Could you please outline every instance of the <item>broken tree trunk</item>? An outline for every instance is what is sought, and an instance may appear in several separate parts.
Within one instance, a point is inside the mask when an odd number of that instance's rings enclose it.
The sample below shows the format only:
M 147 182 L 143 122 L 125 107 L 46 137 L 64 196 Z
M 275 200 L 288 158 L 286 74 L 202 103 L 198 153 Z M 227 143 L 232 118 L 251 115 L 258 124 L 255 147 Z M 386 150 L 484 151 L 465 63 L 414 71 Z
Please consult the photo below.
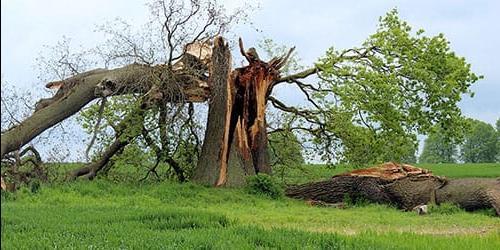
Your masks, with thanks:
M 243 45 L 240 38 L 240 48 L 241 52 L 248 62 L 248 66 L 231 71 L 231 57 L 229 47 L 219 36 L 214 42 L 211 64 L 209 83 L 212 93 L 208 116 L 207 127 L 201 155 L 194 175 L 193 180 L 201 184 L 219 186 L 242 186 L 245 182 L 245 176 L 257 173 L 271 173 L 267 149 L 267 137 L 265 113 L 267 100 L 274 82 L 279 78 L 279 70 L 284 64 L 293 49 L 285 56 L 273 59 L 269 62 L 262 62 L 253 48 L 244 53 Z
M 59 87 L 59 91 L 51 98 L 43 99 L 37 103 L 35 112 L 21 123 L 1 134 L 1 159 L 6 154 L 22 147 L 44 131 L 73 115 L 94 99 L 108 96 L 135 93 L 146 93 L 153 87 L 153 83 L 167 82 L 161 86 L 169 86 L 169 88 L 160 90 L 163 96 L 159 97 L 172 102 L 186 101 L 191 102 L 204 102 L 208 96 L 208 90 L 206 83 L 190 75 L 180 72 L 174 75 L 174 80 L 165 77 L 165 65 L 150 66 L 137 64 L 133 64 L 124 67 L 111 70 L 98 69 L 79 74 L 63 81 L 54 82 L 47 84 L 47 88 Z
M 286 195 L 293 198 L 330 203 L 344 202 L 347 197 L 352 200 L 362 199 L 377 203 L 393 204 L 402 209 L 409 210 L 419 205 L 431 203 L 453 203 L 469 211 L 487 208 L 495 208 L 497 215 L 500 215 L 500 179 L 483 179 L 477 178 L 469 179 L 447 180 L 441 177 L 432 175 L 430 171 L 402 164 L 386 163 L 377 167 L 357 170 L 347 173 L 334 176 L 329 180 L 287 187 Z
M 472 211 L 481 209 L 494 208 L 498 216 L 500 216 L 500 178 L 495 179 L 487 178 L 467 178 L 465 179 L 461 179 L 451 180 L 444 186 L 440 189 L 436 190 L 436 202 L 439 203 L 447 202 L 456 204 L 468 211 Z

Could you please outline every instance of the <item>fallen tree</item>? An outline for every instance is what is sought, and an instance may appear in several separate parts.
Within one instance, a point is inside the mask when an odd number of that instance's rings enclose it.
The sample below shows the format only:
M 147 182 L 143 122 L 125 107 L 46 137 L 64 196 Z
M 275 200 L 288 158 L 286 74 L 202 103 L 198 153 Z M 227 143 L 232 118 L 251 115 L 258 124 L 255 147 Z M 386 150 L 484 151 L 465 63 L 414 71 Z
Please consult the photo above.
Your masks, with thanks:
M 58 86 L 59 90 L 53 97 L 41 100 L 37 103 L 35 112 L 20 124 L 11 128 L 1 135 L 1 159 L 6 154 L 23 146 L 41 133 L 78 112 L 86 105 L 97 98 L 134 93 L 146 93 L 152 90 L 160 94 L 162 99 L 169 102 L 201 102 L 206 100 L 208 90 L 205 82 L 190 75 L 179 72 L 169 75 L 165 74 L 167 65 L 152 66 L 137 64 L 132 64 L 127 66 L 111 70 L 98 69 L 89 71 L 61 81 L 48 83 L 46 87 Z M 154 83 L 158 83 L 166 87 L 162 89 L 153 89 Z
M 344 202 L 346 198 L 353 200 L 362 199 L 377 203 L 390 204 L 394 205 L 401 209 L 410 210 L 417 206 L 430 203 L 438 204 L 445 203 L 453 203 L 468 211 L 489 208 L 494 208 L 497 214 L 500 215 L 500 179 L 474 178 L 450 180 L 434 175 L 428 170 L 414 167 L 409 165 L 392 163 L 390 162 L 376 167 L 358 170 L 334 176 L 328 180 L 287 187 L 286 193 L 287 197 L 327 203 L 339 203 Z
M 69 176 L 93 177 L 115 155 L 134 146 L 143 149 L 136 152 L 146 157 L 157 157 L 148 172 L 155 174 L 158 163 L 165 163 L 174 170 L 180 181 L 190 178 L 199 183 L 215 186 L 243 185 L 247 175 L 272 172 L 268 157 L 268 133 L 281 132 L 299 133 L 313 157 L 328 161 L 334 159 L 351 163 L 362 163 L 401 159 L 414 151 L 417 132 L 424 135 L 435 125 L 444 126 L 452 138 L 460 135 L 463 119 L 457 103 L 479 77 L 474 74 L 464 59 L 456 56 L 443 36 L 427 37 L 420 32 L 412 33 L 407 23 L 399 19 L 395 10 L 382 19 L 378 29 L 361 46 L 338 51 L 332 48 L 310 68 L 287 71 L 285 65 L 293 51 L 284 49 L 269 60 L 261 60 L 253 47 L 245 51 L 240 39 L 240 52 L 249 64 L 233 71 L 229 46 L 221 38 L 217 38 L 212 47 L 211 41 L 221 35 L 234 16 L 224 16 L 210 0 L 205 8 L 197 1 L 191 1 L 192 8 L 164 1 L 156 1 L 153 7 L 159 40 L 147 45 L 131 38 L 128 33 L 110 31 L 114 38 L 108 42 L 116 47 L 104 55 L 111 59 L 118 58 L 125 59 L 114 63 L 118 68 L 111 70 L 98 69 L 79 74 L 73 69 L 74 76 L 65 80 L 49 83 L 47 87 L 60 87 L 53 97 L 39 101 L 35 113 L 17 125 L 2 133 L 1 156 L 21 148 L 42 132 L 81 110 L 86 105 L 97 98 L 103 98 L 99 111 L 91 112 L 96 105 L 82 111 L 86 114 L 82 127 L 91 128 L 88 134 L 94 134 L 86 152 L 88 156 L 97 133 L 101 132 L 100 146 L 111 146 L 100 153 L 101 158 L 82 169 L 76 170 Z M 305 105 L 290 105 L 276 96 L 272 89 L 279 84 L 290 84 L 303 94 Z M 193 120 L 193 102 L 209 101 L 209 111 L 203 146 L 196 129 L 203 129 Z M 124 119 L 131 111 L 129 97 L 149 102 L 146 118 L 128 122 Z M 187 158 L 194 159 L 183 168 L 173 159 L 180 145 L 197 149 L 188 151 Z M 121 122 L 135 132 L 121 137 L 122 130 L 114 128 Z M 278 118 L 271 125 L 266 122 L 266 114 L 275 111 Z M 206 8 L 206 22 L 198 25 L 200 9 Z M 194 56 L 187 48 L 196 43 L 201 44 Z M 103 114 L 107 118 L 106 128 L 99 129 Z M 112 96 L 111 100 L 122 100 L 113 105 L 103 99 Z M 312 82 L 302 82 L 312 75 L 318 77 Z M 180 108 L 171 108 L 170 103 L 179 104 Z M 188 34 L 192 27 L 200 27 Z M 179 125 L 172 130 L 170 124 Z M 212 48 L 217 52 L 210 55 Z M 177 115 L 184 112 L 184 117 Z

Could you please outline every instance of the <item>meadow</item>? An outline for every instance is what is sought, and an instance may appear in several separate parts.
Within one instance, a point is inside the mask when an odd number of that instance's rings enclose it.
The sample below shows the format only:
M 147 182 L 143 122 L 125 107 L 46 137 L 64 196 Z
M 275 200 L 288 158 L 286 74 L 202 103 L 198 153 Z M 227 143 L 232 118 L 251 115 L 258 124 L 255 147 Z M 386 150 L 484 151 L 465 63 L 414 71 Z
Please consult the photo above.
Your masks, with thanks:
M 433 208 L 428 215 L 420 216 L 412 212 L 403 212 L 389 206 L 374 204 L 353 204 L 344 209 L 310 206 L 306 202 L 287 198 L 274 199 L 261 195 L 252 195 L 242 188 L 210 188 L 188 183 L 181 184 L 172 182 L 146 183 L 100 179 L 91 182 L 79 181 L 68 183 L 43 184 L 40 189 L 32 190 L 25 186 L 14 194 L 2 194 L 1 213 L 1 235 L 2 249 L 44 249 L 51 248 L 74 249 L 273 249 L 500 249 L 500 218 L 491 216 L 491 210 L 469 213 L 449 206 Z M 455 178 L 478 176 L 485 177 L 500 177 L 500 166 L 494 164 L 468 165 L 446 165 L 429 167 L 437 174 Z M 310 165 L 290 172 L 282 178 L 289 183 L 323 179 L 346 170 L 345 167 L 330 168 L 325 166 Z
M 458 178 L 479 177 L 486 178 L 495 178 L 500 177 L 500 163 L 470 163 L 460 164 L 445 163 L 441 164 L 414 164 L 415 166 L 431 170 L 434 175 L 442 176 L 444 177 L 453 179 Z M 335 165 L 329 166 L 321 164 L 314 164 L 310 165 L 305 165 L 300 168 L 295 168 L 287 170 L 282 176 L 280 173 L 275 173 L 279 178 L 284 180 L 287 183 L 294 184 L 327 179 L 334 175 L 355 169 L 353 166 L 339 165 Z

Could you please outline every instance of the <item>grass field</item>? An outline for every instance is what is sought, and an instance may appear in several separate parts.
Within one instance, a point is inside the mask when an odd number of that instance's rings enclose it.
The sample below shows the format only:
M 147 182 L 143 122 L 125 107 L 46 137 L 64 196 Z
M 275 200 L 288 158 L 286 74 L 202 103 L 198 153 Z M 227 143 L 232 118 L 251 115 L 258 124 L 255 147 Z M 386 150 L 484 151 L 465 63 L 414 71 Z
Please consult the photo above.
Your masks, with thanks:
M 448 178 L 457 178 L 478 177 L 493 178 L 500 177 L 500 163 L 481 163 L 477 164 L 415 164 L 415 166 L 431 170 L 435 175 L 444 176 Z M 306 165 L 301 168 L 303 169 L 297 168 L 293 169 L 284 175 L 283 178 L 286 183 L 304 183 L 313 180 L 321 180 L 330 178 L 334 175 L 355 169 L 353 167 L 345 166 L 329 166 L 318 164 L 313 165 Z
M 355 205 L 347 209 L 340 209 L 308 206 L 305 202 L 284 198 L 275 200 L 262 196 L 249 194 L 243 189 L 218 189 L 204 187 L 188 183 L 182 184 L 167 182 L 154 184 L 114 183 L 108 180 L 99 180 L 91 182 L 80 182 L 45 185 L 35 194 L 24 188 L 14 195 L 2 195 L 1 228 L 2 249 L 35 249 L 58 248 L 89 249 L 251 249 L 259 248 L 302 249 L 500 249 L 500 219 L 482 212 L 473 213 L 451 210 L 438 210 L 428 215 L 422 216 L 381 205 Z M 464 176 L 461 167 L 470 168 L 470 173 L 483 174 L 482 168 L 488 169 L 489 177 L 500 176 L 493 165 L 469 166 L 448 167 L 447 174 L 458 178 Z M 331 170 L 321 166 L 311 166 L 306 169 L 310 174 L 307 178 L 322 178 L 332 174 Z M 288 175 L 289 179 L 304 180 L 304 174 L 301 170 L 297 176 Z

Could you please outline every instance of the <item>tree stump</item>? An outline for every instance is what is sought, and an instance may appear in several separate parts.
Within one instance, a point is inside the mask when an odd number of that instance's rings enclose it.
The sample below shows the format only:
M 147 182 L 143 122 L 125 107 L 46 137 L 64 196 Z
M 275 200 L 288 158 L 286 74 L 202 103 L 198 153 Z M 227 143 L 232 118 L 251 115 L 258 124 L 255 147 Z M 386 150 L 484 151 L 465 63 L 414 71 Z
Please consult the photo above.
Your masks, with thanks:
M 267 135 L 265 114 L 267 101 L 273 85 L 279 77 L 279 70 L 285 63 L 293 49 L 286 55 L 273 59 L 268 62 L 261 61 L 254 48 L 244 51 L 241 38 L 239 42 L 241 52 L 250 65 L 231 71 L 231 56 L 229 47 L 219 36 L 214 42 L 209 81 L 209 85 L 212 94 L 209 109 L 206 133 L 201 156 L 193 180 L 202 184 L 218 186 L 242 186 L 245 182 L 245 176 L 260 173 L 271 174 L 267 146 L 268 140 Z

